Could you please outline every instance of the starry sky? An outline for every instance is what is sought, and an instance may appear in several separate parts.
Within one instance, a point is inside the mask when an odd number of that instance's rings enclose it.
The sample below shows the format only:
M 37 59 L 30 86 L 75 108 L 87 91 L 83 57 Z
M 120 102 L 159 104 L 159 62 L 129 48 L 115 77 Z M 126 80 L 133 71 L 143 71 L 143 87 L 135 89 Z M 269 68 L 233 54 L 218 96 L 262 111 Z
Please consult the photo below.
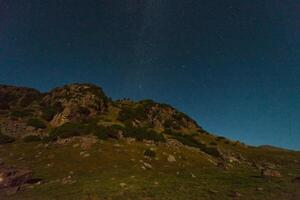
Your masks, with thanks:
M 254 145 L 269 144 L 287 148 L 300 150 L 300 10 L 300 2 L 296 0 L 178 0 L 28 0 L 18 0 L 14 1 L 0 0 L 0 84 L 34 87 L 42 91 L 47 91 L 56 86 L 74 82 L 86 82 L 98 84 L 114 99 L 129 97 L 136 100 L 150 98 L 160 102 L 168 103 L 196 119 L 201 126 L 210 132 Z

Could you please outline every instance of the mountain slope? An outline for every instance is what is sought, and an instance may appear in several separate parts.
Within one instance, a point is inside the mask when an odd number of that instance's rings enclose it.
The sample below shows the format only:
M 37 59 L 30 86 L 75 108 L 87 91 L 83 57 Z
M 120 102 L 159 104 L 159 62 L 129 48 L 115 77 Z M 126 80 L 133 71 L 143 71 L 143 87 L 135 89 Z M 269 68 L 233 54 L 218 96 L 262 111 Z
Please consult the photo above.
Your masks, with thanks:
M 46 93 L 42 93 L 34 89 L 10 86 L 0 86 L 0 195 L 8 199 L 129 199 L 136 197 L 140 199 L 272 199 L 279 197 L 283 199 L 295 199 L 300 197 L 297 189 L 300 175 L 300 153 L 277 148 L 256 147 L 248 146 L 238 141 L 234 141 L 208 133 L 192 119 L 185 114 L 168 105 L 155 102 L 151 100 L 144 100 L 136 102 L 126 99 L 114 101 L 106 95 L 100 87 L 90 84 L 70 84 L 52 90 Z

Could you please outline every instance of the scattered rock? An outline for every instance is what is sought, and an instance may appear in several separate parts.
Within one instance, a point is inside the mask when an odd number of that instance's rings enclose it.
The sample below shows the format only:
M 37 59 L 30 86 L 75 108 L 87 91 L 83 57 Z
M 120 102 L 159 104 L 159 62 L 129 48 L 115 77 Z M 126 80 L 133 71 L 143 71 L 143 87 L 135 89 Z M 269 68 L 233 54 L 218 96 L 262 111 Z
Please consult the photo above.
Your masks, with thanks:
M 62 180 L 62 184 L 66 185 L 67 184 L 73 184 L 77 182 L 77 181 L 72 179 L 72 176 L 66 176 L 68 177 L 64 177 Z
M 176 158 L 172 155 L 169 155 L 167 159 L 169 163 L 170 162 L 176 162 Z
M 89 157 L 91 156 L 89 155 L 91 154 L 87 153 L 83 155 L 84 158 Z
M 265 168 L 266 169 L 262 169 L 261 174 L 263 177 L 273 177 L 278 178 L 282 177 L 282 176 L 279 171 L 273 169 Z
M 80 145 L 83 150 L 87 150 L 91 149 L 94 144 L 98 142 L 96 141 L 98 141 L 96 137 L 81 137 L 81 145 Z
M 127 144 L 130 144 L 136 141 L 136 139 L 134 138 L 127 138 L 125 139 Z
M 73 148 L 76 148 L 80 146 L 81 145 L 77 143 L 73 145 Z
M 61 145 L 70 143 L 72 138 L 59 138 L 56 142 L 56 143 Z
M 148 169 L 152 169 L 152 165 L 148 163 L 144 162 L 143 165 Z
M 256 191 L 263 191 L 263 188 L 262 187 L 258 187 L 257 186 Z
M 219 162 L 218 161 L 217 166 L 225 170 L 229 170 L 229 165 L 224 162 Z
M 241 193 L 234 191 L 234 193 L 233 191 L 231 195 L 230 196 L 234 199 L 232 200 L 237 200 L 243 195 Z
M 48 162 L 47 167 L 53 167 L 54 164 L 53 163 L 49 163 Z
M 194 178 L 196 178 L 196 176 L 192 173 L 191 172 L 191 177 Z
M 120 186 L 123 188 L 127 187 L 127 184 L 125 183 L 120 183 Z
M 217 194 L 219 192 L 217 190 L 209 189 L 208 192 L 212 194 Z
M 226 156 L 226 160 L 230 163 L 240 163 L 240 160 L 237 158 L 231 155 L 230 154 L 227 158 Z

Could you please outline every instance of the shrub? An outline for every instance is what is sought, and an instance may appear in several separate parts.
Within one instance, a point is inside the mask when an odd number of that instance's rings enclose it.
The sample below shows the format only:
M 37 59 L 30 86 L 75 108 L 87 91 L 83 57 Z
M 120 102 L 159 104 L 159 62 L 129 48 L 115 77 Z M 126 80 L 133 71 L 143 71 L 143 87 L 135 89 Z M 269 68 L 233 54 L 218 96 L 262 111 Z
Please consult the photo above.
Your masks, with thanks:
M 15 139 L 9 136 L 5 135 L 0 132 L 0 144 L 4 144 L 11 143 L 15 141 Z
M 54 139 L 58 137 L 63 138 L 67 138 L 75 136 L 85 135 L 90 133 L 90 130 L 88 125 L 86 125 L 78 123 L 69 122 L 64 124 L 63 125 L 52 130 L 49 135 L 51 137 L 47 139 Z
M 23 110 L 15 110 L 11 112 L 11 116 L 14 117 L 19 118 L 23 118 L 31 115 L 31 113 L 27 111 Z
M 50 133 L 48 136 L 42 138 L 42 141 L 46 143 L 51 142 L 53 142 L 57 140 L 57 136 L 53 134 Z
M 216 138 L 217 141 L 223 140 L 226 140 L 226 138 L 221 136 L 217 137 Z
M 52 107 L 45 107 L 42 111 L 42 118 L 48 121 L 52 120 L 55 114 L 55 110 L 52 109 Z
M 147 117 L 146 113 L 149 108 L 155 105 L 155 103 L 151 100 L 142 100 L 144 101 L 140 101 L 138 106 L 136 107 L 128 106 L 124 106 L 120 112 L 118 118 L 119 121 L 123 121 L 126 122 L 131 121 L 135 119 L 137 119 L 141 121 L 145 120 Z
M 177 132 L 173 132 L 172 130 L 168 129 L 164 131 L 166 134 L 171 135 L 171 137 L 177 140 L 183 144 L 189 146 L 198 148 L 202 151 L 210 155 L 217 157 L 221 156 L 221 153 L 217 147 L 209 147 L 206 145 L 201 143 L 195 139 L 194 139 L 192 135 L 183 135 Z M 209 143 L 212 145 L 218 145 L 214 142 Z
M 30 126 L 37 128 L 44 129 L 47 127 L 44 122 L 36 118 L 32 118 L 28 120 L 27 125 Z
M 150 149 L 146 149 L 144 153 L 144 157 L 145 156 L 152 158 L 155 158 L 156 156 L 156 152 L 154 150 Z
M 201 146 L 201 145 L 197 140 L 193 138 L 193 135 L 184 135 L 178 132 L 172 131 L 171 129 L 167 129 L 166 128 L 165 133 L 171 136 L 172 138 L 177 140 L 183 144 L 188 146 L 200 148 Z
M 128 126 L 127 126 L 124 135 L 125 133 L 125 137 L 130 137 L 134 138 L 139 141 L 146 140 L 151 140 L 157 142 L 166 142 L 165 138 L 164 138 L 163 134 L 155 132 L 156 131 L 145 129 L 147 128 L 139 128 Z
M 52 120 L 55 115 L 63 110 L 61 103 L 57 102 L 58 103 L 53 104 L 55 105 L 43 107 L 45 108 L 42 110 L 42 118 L 43 118 L 48 121 Z
M 101 140 L 105 140 L 109 138 L 109 136 L 105 130 L 106 129 L 102 129 L 100 128 L 98 129 L 93 133 L 97 138 Z
M 79 107 L 78 113 L 82 114 L 83 115 L 89 115 L 91 113 L 89 109 L 85 107 Z
M 40 136 L 32 135 L 30 135 L 23 138 L 24 143 L 25 142 L 34 142 L 41 141 L 42 140 Z
M 213 156 L 218 157 L 222 156 L 221 153 L 217 147 L 207 147 L 206 145 L 202 145 L 204 146 L 200 149 L 203 151 L 208 154 Z
M 215 146 L 217 145 L 217 143 L 212 141 L 211 143 L 210 141 L 210 145 Z

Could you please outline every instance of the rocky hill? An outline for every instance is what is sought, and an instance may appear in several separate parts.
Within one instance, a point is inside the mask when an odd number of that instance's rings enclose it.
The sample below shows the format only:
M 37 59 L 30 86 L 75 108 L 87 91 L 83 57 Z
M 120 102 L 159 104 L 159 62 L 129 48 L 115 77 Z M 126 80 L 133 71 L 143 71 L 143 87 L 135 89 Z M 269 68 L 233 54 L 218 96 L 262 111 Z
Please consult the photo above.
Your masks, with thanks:
M 171 129 L 185 132 L 202 130 L 197 123 L 186 115 L 180 112 L 168 105 L 157 103 L 151 100 L 147 100 L 136 102 L 123 100 L 113 101 L 107 97 L 101 88 L 95 85 L 89 84 L 71 84 L 56 88 L 47 93 L 41 93 L 35 89 L 25 88 L 20 88 L 12 86 L 0 86 L 0 95 L 1 129 L 3 134 L 15 137 L 23 137 L 27 135 L 29 130 L 42 136 L 47 134 L 45 129 L 61 126 L 69 122 L 80 123 L 99 118 L 99 122 L 104 117 L 115 114 L 115 119 L 111 119 L 111 123 L 121 124 L 125 126 L 130 126 L 143 128 L 154 129 L 159 132 Z M 34 126 L 29 122 L 34 120 L 44 124 L 44 127 Z M 110 112 L 113 111 L 118 113 Z
M 277 199 L 298 199 L 300 195 L 298 188 L 300 173 L 300 153 L 268 146 L 254 147 L 209 133 L 188 116 L 169 105 L 155 102 L 151 100 L 133 101 L 129 99 L 115 100 L 107 97 L 101 88 L 92 84 L 68 84 L 45 93 L 29 88 L 0 85 L 0 199 L 137 199 L 192 199 Z M 250 198 L 254 193 L 259 198 Z

